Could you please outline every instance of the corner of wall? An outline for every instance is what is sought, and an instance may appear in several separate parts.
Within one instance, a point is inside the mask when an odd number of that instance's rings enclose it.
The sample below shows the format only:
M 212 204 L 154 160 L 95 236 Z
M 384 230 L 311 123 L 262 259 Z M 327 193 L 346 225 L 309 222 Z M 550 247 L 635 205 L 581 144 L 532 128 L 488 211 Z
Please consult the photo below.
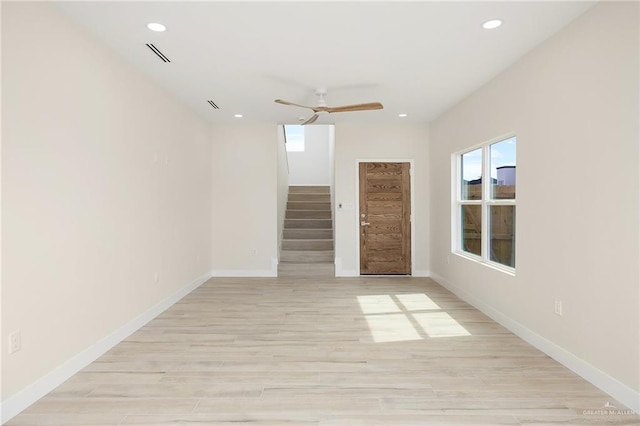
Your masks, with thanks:
M 356 270 L 344 270 L 342 267 L 342 258 L 336 257 L 335 260 L 335 276 L 338 277 L 355 277 L 359 276 Z
M 49 373 L 43 376 L 6 400 L 2 401 L 0 405 L 0 421 L 4 424 L 51 391 L 60 385 L 122 341 L 128 337 L 210 279 L 213 273 L 206 273 L 130 321 L 86 349 L 69 359 Z
M 507 315 L 467 292 L 438 274 L 432 273 L 431 278 L 443 287 L 450 291 L 458 297 L 473 306 L 498 323 L 522 339 L 605 392 L 611 395 L 636 413 L 640 412 L 640 393 L 570 352 L 511 318 Z

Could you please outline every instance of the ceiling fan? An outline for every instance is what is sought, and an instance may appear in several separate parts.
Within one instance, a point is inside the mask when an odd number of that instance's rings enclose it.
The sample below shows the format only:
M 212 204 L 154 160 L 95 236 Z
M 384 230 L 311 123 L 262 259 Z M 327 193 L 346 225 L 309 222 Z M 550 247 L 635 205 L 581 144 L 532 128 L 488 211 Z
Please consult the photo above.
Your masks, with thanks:
M 315 114 L 301 124 L 305 125 L 314 123 L 319 117 L 319 113 L 327 113 L 346 112 L 357 111 L 376 110 L 383 109 L 383 105 L 378 102 L 366 103 L 342 106 L 332 107 L 327 106 L 325 99 L 327 92 L 323 89 L 318 89 L 315 93 L 318 99 L 318 106 L 310 106 L 302 105 L 280 99 L 276 99 L 275 102 L 280 104 L 294 106 L 311 109 Z

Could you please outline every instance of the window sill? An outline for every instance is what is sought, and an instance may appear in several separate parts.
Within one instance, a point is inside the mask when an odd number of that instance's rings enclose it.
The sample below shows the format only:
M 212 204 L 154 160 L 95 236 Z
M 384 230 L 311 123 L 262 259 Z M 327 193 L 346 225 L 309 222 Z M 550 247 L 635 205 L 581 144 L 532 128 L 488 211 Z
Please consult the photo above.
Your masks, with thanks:
M 515 277 L 516 275 L 516 269 L 511 267 L 507 266 L 491 261 L 484 260 L 480 257 L 470 253 L 459 251 L 455 251 L 451 253 L 453 254 L 479 264 Z

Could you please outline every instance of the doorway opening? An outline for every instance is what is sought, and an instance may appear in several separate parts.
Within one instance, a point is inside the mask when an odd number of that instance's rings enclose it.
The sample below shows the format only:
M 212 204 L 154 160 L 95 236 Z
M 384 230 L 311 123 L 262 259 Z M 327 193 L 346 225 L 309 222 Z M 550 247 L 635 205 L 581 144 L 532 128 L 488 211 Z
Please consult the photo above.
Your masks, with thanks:
M 279 179 L 279 247 L 278 276 L 335 276 L 335 263 L 333 213 L 334 197 L 334 125 L 283 125 L 281 133 L 283 145 L 279 151 Z M 286 170 L 281 163 L 286 162 Z

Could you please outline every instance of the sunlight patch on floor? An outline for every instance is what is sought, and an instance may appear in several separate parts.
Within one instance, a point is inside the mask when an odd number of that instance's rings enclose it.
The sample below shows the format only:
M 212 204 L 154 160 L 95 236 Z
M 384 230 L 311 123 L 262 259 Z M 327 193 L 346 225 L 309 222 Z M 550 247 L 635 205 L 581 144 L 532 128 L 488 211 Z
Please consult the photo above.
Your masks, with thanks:
M 472 335 L 462 325 L 425 294 L 418 293 L 414 294 L 382 295 L 369 295 L 357 297 L 361 309 L 367 322 L 370 332 L 374 342 L 391 342 L 421 340 L 427 338 L 454 337 L 468 336 Z
M 416 321 L 429 337 L 450 337 L 467 336 L 471 335 L 468 331 L 446 312 L 434 312 L 430 313 L 420 313 L 412 314 Z
M 366 296 L 357 296 L 361 310 L 365 315 L 372 314 L 397 313 L 402 312 L 390 295 L 370 295 Z
M 438 305 L 430 298 L 425 294 L 418 293 L 416 294 L 400 294 L 395 296 L 407 310 L 411 311 L 434 310 L 441 310 L 440 306 Z
M 403 314 L 386 314 L 382 315 L 369 315 L 365 316 L 368 325 L 372 335 L 374 342 L 389 342 L 400 341 L 421 340 L 422 337 L 408 318 Z

